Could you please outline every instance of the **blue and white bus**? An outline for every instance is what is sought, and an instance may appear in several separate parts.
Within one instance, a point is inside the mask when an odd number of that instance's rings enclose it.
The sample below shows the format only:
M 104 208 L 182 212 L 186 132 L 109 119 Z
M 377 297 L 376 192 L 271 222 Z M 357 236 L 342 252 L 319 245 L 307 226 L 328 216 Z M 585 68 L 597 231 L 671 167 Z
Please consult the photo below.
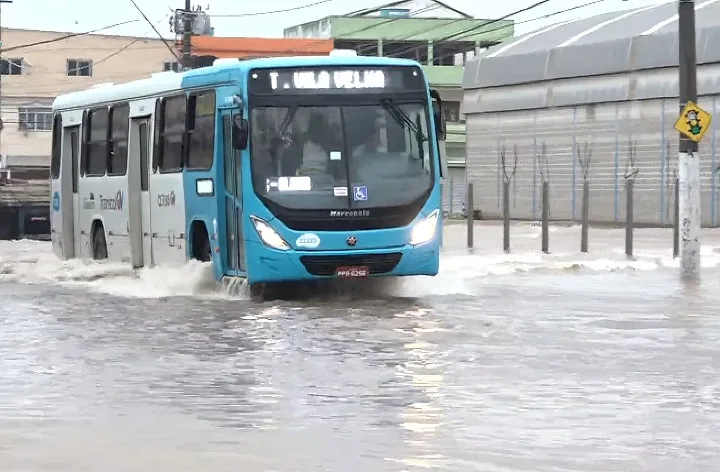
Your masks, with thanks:
M 64 258 L 110 259 L 142 267 L 183 263 L 189 259 L 212 262 L 215 279 L 245 279 L 255 294 L 276 283 L 355 277 L 437 275 L 442 227 L 441 180 L 444 170 L 444 126 L 439 93 L 430 89 L 419 63 L 403 59 L 330 55 L 326 57 L 265 58 L 244 61 L 220 59 L 212 66 L 179 73 L 165 72 L 124 84 L 100 84 L 88 90 L 59 96 L 55 101 L 51 169 L 51 238 L 55 253 Z

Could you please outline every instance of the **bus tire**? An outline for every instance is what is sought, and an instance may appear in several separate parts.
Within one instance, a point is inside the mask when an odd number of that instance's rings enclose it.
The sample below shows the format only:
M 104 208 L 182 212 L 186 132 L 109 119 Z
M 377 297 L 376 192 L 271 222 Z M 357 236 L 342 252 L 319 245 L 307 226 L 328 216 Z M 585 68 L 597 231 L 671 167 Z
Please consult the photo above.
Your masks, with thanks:
M 268 302 L 280 300 L 284 300 L 285 291 L 283 290 L 285 285 L 281 283 L 257 283 L 250 285 L 250 294 L 251 300 L 258 302 Z
M 201 221 L 194 221 L 192 224 L 192 258 L 202 262 L 210 262 L 212 259 L 212 251 L 208 233 L 204 223 Z
M 249 285 L 249 291 L 250 297 L 253 301 L 260 302 L 264 301 L 265 284 L 261 283 L 254 283 Z
M 108 258 L 106 241 L 104 229 L 102 223 L 98 223 L 95 227 L 93 234 L 93 260 L 104 260 Z

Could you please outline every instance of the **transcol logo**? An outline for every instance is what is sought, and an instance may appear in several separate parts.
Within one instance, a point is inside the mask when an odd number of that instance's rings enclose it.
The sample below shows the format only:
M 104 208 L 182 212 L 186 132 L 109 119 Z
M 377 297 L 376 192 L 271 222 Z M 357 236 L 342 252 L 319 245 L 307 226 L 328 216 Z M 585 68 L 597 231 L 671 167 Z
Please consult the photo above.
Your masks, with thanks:
M 100 198 L 100 210 L 118 211 L 122 211 L 123 207 L 123 194 L 120 189 L 113 198 Z
M 55 191 L 52 197 L 52 210 L 56 212 L 60 211 L 60 197 L 59 192 Z
M 168 194 L 159 194 L 157 198 L 158 206 L 161 207 L 168 207 L 175 206 L 176 200 L 175 192 L 172 191 Z

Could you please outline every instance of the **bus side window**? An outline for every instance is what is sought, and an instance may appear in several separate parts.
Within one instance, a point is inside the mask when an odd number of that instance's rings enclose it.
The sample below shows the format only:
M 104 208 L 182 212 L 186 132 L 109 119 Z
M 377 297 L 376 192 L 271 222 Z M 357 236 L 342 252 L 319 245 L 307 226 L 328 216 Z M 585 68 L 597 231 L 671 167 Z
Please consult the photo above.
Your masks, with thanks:
M 139 152 L 140 158 L 141 180 L 141 191 L 148 191 L 149 184 L 148 165 L 148 145 L 149 147 L 148 138 L 148 127 L 147 123 L 141 123 L 139 126 L 139 138 L 140 148 Z
M 88 176 L 101 176 L 105 175 L 107 164 L 108 147 L 107 144 L 109 120 L 108 108 L 99 108 L 89 112 L 89 133 L 87 147 L 87 166 L 86 171 Z
M 233 192 L 234 188 L 234 177 L 231 171 L 232 167 L 232 160 L 234 156 L 234 149 L 232 143 L 232 124 L 230 115 L 225 115 L 222 117 L 223 123 L 223 150 L 225 186 L 228 191 Z
M 88 110 L 84 110 L 82 119 L 81 140 L 80 163 L 80 176 L 84 176 L 87 174 L 88 166 L 88 156 L 90 129 L 90 114 Z
M 164 111 L 164 99 L 160 98 L 156 103 L 154 123 L 153 144 L 154 148 L 153 153 L 152 169 L 154 173 L 158 172 L 162 159 L 163 149 L 161 135 L 161 131 L 164 125 L 163 121 Z
M 162 113 L 162 122 L 160 132 L 160 138 L 162 142 L 160 147 L 159 166 L 160 171 L 164 173 L 181 171 L 183 167 L 183 143 L 185 135 L 186 121 L 187 96 L 183 95 L 165 98 Z
M 58 179 L 60 175 L 61 161 L 62 127 L 62 117 L 60 114 L 56 114 L 54 118 L 52 137 L 51 175 L 51 179 Z
M 214 150 L 215 126 L 215 92 L 212 90 L 190 95 L 189 99 L 188 114 L 188 150 L 186 168 L 196 170 L 208 170 L 213 166 Z
M 125 104 L 124 105 L 114 106 L 110 112 L 110 129 L 109 152 L 107 170 L 108 175 L 118 176 L 125 175 L 127 170 L 128 148 L 129 118 L 129 105 Z
M 78 193 L 78 164 L 79 144 L 77 126 L 76 130 L 72 131 L 70 137 L 72 169 L 72 189 L 74 194 Z

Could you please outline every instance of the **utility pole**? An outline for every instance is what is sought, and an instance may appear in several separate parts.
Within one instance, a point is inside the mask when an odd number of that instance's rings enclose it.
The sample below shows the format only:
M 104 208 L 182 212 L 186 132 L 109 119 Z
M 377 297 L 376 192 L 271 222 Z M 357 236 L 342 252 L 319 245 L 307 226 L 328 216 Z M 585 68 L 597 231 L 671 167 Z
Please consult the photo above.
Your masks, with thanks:
M 185 0 L 185 4 L 183 16 L 183 38 L 182 45 L 183 43 L 182 66 L 184 70 L 191 69 L 191 57 L 192 53 L 191 48 L 192 28 L 193 24 L 191 16 L 192 15 L 191 8 L 191 0 Z
M 698 274 L 700 267 L 701 200 L 700 189 L 700 159 L 698 142 L 689 138 L 687 134 L 679 133 L 679 205 L 680 227 L 680 264 L 682 276 L 693 277 Z M 682 120 L 688 102 L 697 103 L 697 74 L 696 53 L 695 0 L 678 0 L 679 67 L 679 106 Z M 710 122 L 700 124 L 706 128 Z M 685 119 L 692 119 L 695 114 Z

